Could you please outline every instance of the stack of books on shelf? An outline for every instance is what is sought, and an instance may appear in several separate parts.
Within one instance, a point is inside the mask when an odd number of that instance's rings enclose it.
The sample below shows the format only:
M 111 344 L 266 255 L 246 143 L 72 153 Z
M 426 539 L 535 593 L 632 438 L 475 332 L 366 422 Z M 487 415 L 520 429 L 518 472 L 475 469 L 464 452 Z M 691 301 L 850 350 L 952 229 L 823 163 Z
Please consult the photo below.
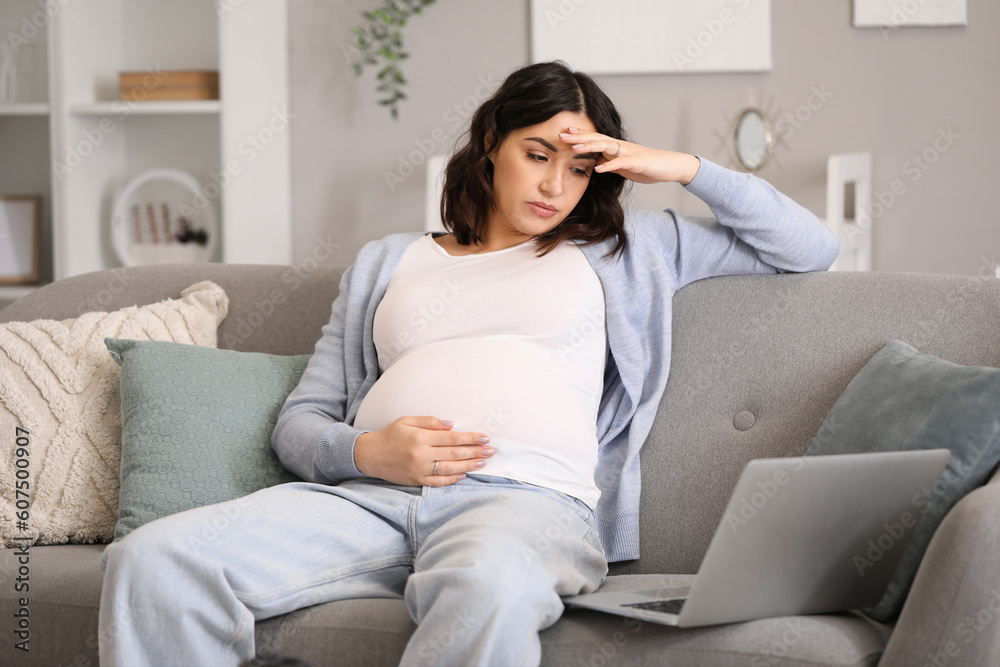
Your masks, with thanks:
M 212 100 L 219 99 L 219 71 L 190 70 L 160 71 L 151 68 L 147 71 L 135 72 L 119 72 L 119 85 L 122 100 L 128 101 L 195 100 Z

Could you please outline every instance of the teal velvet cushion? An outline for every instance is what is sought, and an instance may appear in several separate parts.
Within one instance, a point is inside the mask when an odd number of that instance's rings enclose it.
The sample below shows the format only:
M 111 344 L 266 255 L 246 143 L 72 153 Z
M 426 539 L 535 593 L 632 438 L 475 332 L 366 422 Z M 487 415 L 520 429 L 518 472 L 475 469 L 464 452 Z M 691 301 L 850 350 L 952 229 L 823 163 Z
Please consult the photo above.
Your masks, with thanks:
M 281 407 L 303 373 L 310 355 L 284 356 L 242 352 L 168 342 L 106 338 L 105 343 L 121 370 L 122 446 L 118 519 L 115 529 L 115 542 L 148 521 L 195 507 L 235 499 L 269 486 L 299 479 L 282 467 L 269 442 Z
M 874 619 L 885 622 L 896 617 L 902 607 L 924 553 L 937 527 L 947 513 L 964 495 L 985 482 L 1000 460 L 1000 368 L 961 366 L 921 352 L 899 340 L 890 342 L 874 355 L 852 380 L 827 416 L 820 431 L 805 454 L 816 455 L 916 449 L 949 448 L 952 456 L 942 476 L 933 488 L 914 498 L 915 514 L 923 513 L 884 597 L 875 607 L 863 610 Z

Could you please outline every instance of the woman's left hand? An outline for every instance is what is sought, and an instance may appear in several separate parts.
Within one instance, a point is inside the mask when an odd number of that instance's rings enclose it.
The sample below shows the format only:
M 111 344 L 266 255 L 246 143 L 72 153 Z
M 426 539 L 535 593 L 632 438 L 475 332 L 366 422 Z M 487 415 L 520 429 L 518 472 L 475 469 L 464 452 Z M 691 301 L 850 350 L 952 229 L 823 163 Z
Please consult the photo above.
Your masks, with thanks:
M 678 182 L 686 186 L 694 179 L 700 167 L 700 160 L 695 156 L 689 154 L 646 147 L 641 145 L 612 138 L 602 134 L 583 131 L 576 128 L 569 128 L 569 133 L 560 134 L 560 140 L 572 145 L 575 153 L 597 153 L 603 155 L 595 168 L 598 173 L 612 172 L 639 183 Z

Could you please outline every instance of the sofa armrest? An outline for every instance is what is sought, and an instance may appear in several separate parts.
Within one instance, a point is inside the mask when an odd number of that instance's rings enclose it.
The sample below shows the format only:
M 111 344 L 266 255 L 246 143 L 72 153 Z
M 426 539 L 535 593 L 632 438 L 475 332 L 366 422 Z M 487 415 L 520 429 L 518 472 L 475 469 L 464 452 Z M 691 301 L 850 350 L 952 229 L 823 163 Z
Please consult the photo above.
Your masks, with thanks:
M 935 533 L 922 560 L 911 590 L 878 667 L 907 667 L 915 665 L 946 665 L 950 667 L 976 667 L 984 665 L 1000 665 L 1000 521 L 1000 471 L 988 483 L 965 496 L 946 516 Z

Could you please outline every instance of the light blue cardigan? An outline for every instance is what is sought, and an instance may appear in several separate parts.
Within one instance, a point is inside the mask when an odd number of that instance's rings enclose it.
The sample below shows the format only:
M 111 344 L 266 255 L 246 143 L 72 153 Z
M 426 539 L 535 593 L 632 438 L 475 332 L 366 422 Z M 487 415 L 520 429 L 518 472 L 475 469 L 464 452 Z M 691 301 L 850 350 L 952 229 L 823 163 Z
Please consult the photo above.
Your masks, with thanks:
M 613 240 L 581 247 L 604 286 L 609 353 L 597 427 L 599 454 L 596 482 L 602 493 L 596 511 L 602 542 L 609 562 L 639 557 L 640 450 L 650 430 L 668 377 L 671 347 L 671 304 L 674 293 L 688 283 L 710 276 L 827 270 L 840 250 L 835 236 L 812 214 L 759 178 L 730 170 L 702 158 L 695 180 L 685 187 L 707 203 L 717 220 L 684 217 L 672 212 L 626 210 L 627 249 L 621 259 L 605 259 Z M 351 426 L 361 402 L 379 376 L 377 354 L 373 339 L 373 316 L 402 254 L 422 233 L 399 233 L 366 244 L 343 276 L 331 315 L 300 382 L 282 407 L 271 442 L 284 467 L 306 480 L 331 484 L 363 475 L 354 465 L 353 446 L 362 431 Z

